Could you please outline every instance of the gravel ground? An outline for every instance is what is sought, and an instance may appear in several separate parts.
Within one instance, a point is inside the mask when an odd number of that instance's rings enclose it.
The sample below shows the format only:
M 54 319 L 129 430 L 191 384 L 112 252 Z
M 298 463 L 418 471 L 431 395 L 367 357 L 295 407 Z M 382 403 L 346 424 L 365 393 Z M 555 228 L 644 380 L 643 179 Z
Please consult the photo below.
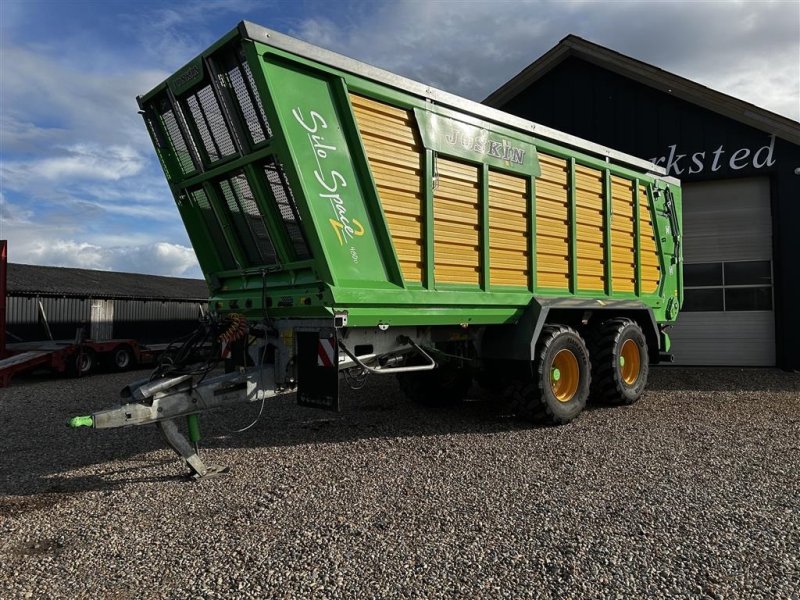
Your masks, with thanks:
M 557 428 L 533 428 L 505 414 L 491 396 L 474 389 L 469 403 L 455 409 L 421 409 L 403 399 L 394 380 L 372 378 L 364 391 L 345 394 L 346 407 L 339 415 L 297 408 L 291 395 L 270 402 L 257 426 L 242 434 L 226 434 L 224 429 L 246 425 L 258 409 L 203 418 L 205 461 L 231 467 L 229 474 L 196 483 L 185 481 L 181 464 L 163 445 L 154 427 L 119 430 L 67 430 L 64 419 L 112 405 L 121 386 L 142 374 L 104 375 L 82 380 L 20 379 L 0 394 L 0 597 L 5 598 L 548 598 L 643 598 L 647 597 L 800 598 L 800 376 L 769 370 L 655 368 L 647 394 L 632 408 L 591 408 L 569 425 Z

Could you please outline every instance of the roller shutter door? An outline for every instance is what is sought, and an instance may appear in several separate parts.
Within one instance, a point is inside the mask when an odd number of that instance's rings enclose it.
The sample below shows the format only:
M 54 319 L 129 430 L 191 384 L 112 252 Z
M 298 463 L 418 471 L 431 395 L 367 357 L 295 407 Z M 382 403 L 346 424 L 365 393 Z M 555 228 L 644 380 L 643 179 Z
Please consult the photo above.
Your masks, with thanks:
M 771 366 L 775 365 L 775 334 L 772 281 L 772 239 L 769 178 L 747 178 L 685 184 L 683 188 L 685 302 L 677 323 L 670 332 L 676 364 L 692 365 Z

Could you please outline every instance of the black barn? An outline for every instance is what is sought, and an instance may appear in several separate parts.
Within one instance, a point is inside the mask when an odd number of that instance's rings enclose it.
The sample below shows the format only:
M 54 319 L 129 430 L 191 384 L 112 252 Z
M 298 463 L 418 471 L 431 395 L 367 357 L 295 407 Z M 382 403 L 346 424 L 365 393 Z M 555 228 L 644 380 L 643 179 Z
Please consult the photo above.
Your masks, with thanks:
M 799 123 L 574 36 L 569 36 L 485 99 L 484 103 L 513 114 L 652 161 L 668 169 L 668 173 L 683 180 L 685 306 L 671 334 L 676 363 L 702 365 L 778 366 L 785 369 L 800 369 L 800 129 Z

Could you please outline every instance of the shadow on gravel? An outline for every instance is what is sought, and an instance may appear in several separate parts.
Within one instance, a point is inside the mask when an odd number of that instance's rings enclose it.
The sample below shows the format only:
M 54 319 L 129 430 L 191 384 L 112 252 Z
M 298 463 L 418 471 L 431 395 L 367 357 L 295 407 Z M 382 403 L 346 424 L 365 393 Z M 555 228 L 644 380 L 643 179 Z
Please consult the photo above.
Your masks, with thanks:
M 80 492 L 113 490 L 133 484 L 149 482 L 184 482 L 186 478 L 176 473 L 180 460 L 169 451 L 155 426 L 137 427 L 113 430 L 67 429 L 63 424 L 66 417 L 113 406 L 116 392 L 126 383 L 142 377 L 135 372 L 76 380 L 33 380 L 10 388 L 14 393 L 0 397 L 0 518 L 38 507 L 37 502 L 59 502 Z M 345 443 L 378 438 L 395 439 L 468 433 L 488 435 L 526 430 L 536 427 L 509 414 L 497 396 L 474 387 L 465 403 L 449 408 L 429 408 L 416 405 L 403 396 L 394 378 L 371 378 L 364 390 L 352 391 L 342 386 L 342 412 L 332 413 L 296 406 L 294 393 L 268 400 L 260 419 L 247 431 L 233 432 L 250 425 L 259 413 L 260 403 L 202 415 L 202 449 L 242 448 L 246 449 Z M 723 391 L 800 392 L 800 376 L 771 369 L 697 369 L 661 367 L 652 369 L 649 391 Z M 40 494 L 31 506 L 6 496 L 25 496 Z M 603 406 L 590 406 L 587 411 L 629 410 Z M 580 419 L 570 426 L 582 432 Z
M 340 413 L 297 407 L 295 394 L 287 394 L 267 404 L 262 417 L 252 428 L 242 432 L 235 431 L 250 425 L 257 416 L 260 404 L 247 407 L 240 411 L 230 410 L 215 412 L 203 416 L 207 435 L 203 445 L 208 448 L 247 447 L 277 447 L 316 444 L 338 444 L 367 439 L 424 437 L 468 433 L 490 434 L 543 427 L 518 419 L 507 411 L 505 404 L 499 397 L 474 386 L 466 401 L 454 406 L 433 408 L 419 405 L 405 398 L 392 377 L 391 381 L 375 381 L 358 391 L 342 390 Z
M 41 502 L 60 502 L 80 492 L 112 490 L 136 483 L 186 481 L 186 477 L 174 474 L 180 459 L 169 451 L 155 425 L 111 430 L 69 429 L 63 425 L 67 417 L 113 406 L 116 382 L 138 379 L 136 372 L 72 380 L 55 380 L 37 377 L 15 383 L 12 399 L 0 397 L 0 426 L 5 431 L 0 440 L 0 518 L 38 508 L 39 497 L 32 505 L 20 504 L 18 496 L 41 495 Z M 261 418 L 247 431 L 235 432 L 253 423 L 259 413 L 260 403 L 203 414 L 201 418 L 202 436 L 201 449 L 258 448 L 347 443 L 365 439 L 422 437 L 466 433 L 492 433 L 531 429 L 532 425 L 507 414 L 501 401 L 475 387 L 465 402 L 455 407 L 433 408 L 418 406 L 404 397 L 393 378 L 370 382 L 363 390 L 342 389 L 342 410 L 338 413 L 297 407 L 295 394 L 286 394 L 267 401 Z M 59 388 L 69 388 L 69 395 Z

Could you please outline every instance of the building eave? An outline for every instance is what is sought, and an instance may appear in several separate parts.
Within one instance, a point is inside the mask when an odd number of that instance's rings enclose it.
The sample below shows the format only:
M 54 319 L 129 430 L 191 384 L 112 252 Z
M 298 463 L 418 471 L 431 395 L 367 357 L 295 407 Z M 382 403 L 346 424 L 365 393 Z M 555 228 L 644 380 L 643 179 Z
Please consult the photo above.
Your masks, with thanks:
M 792 143 L 800 146 L 800 123 L 664 70 L 574 35 L 569 35 L 542 56 L 484 99 L 482 103 L 495 108 L 501 108 L 531 85 L 555 68 L 567 58 L 575 57 L 653 88 Z

